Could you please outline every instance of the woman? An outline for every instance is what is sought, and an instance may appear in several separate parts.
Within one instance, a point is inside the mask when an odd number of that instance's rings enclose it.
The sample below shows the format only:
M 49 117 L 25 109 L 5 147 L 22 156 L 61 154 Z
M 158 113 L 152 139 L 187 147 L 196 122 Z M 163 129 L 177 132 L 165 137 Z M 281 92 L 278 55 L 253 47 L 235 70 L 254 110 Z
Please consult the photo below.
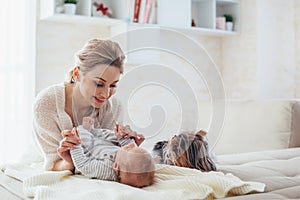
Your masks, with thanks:
M 46 170 L 60 171 L 63 170 L 74 170 L 74 166 L 70 154 L 70 149 L 73 149 L 81 141 L 75 138 L 76 131 L 73 127 L 77 126 L 82 123 L 82 117 L 91 116 L 96 120 L 94 126 L 100 128 L 113 129 L 117 121 L 122 118 L 121 113 L 121 105 L 117 99 L 111 97 L 115 92 L 120 75 L 123 71 L 124 54 L 118 44 L 109 40 L 92 39 L 86 43 L 82 49 L 75 55 L 76 65 L 71 71 L 66 82 L 48 87 L 40 92 L 37 97 L 34 107 L 34 130 L 36 138 L 44 154 L 44 166 Z

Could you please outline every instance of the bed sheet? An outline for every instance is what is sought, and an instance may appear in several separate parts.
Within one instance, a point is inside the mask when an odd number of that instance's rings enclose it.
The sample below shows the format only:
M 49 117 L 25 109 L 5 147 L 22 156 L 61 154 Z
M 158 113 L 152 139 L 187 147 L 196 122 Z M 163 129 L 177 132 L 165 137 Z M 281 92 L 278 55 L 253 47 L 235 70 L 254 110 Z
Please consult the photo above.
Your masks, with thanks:
M 66 199 L 70 198 L 80 200 L 84 198 L 89 194 L 89 199 L 129 199 L 142 199 L 146 200 L 159 199 L 185 200 L 194 199 L 210 199 L 213 197 L 221 198 L 229 194 L 240 195 L 246 194 L 250 192 L 263 192 L 265 185 L 257 182 L 244 182 L 237 177 L 230 174 L 225 174 L 221 172 L 202 172 L 198 170 L 172 166 L 166 165 L 156 165 L 155 182 L 153 185 L 141 189 L 110 181 L 105 181 L 94 179 L 90 179 L 81 175 L 73 175 L 69 170 L 58 172 L 44 171 L 20 164 L 18 165 L 6 165 L 5 170 L 5 175 L 3 183 L 5 183 L 5 188 L 10 192 L 21 198 L 27 197 L 37 199 Z M 11 176 L 22 181 L 11 181 Z M 22 189 L 24 193 L 23 197 Z
M 235 200 L 239 199 L 243 200 L 258 199 L 256 200 L 264 199 L 262 200 L 271 199 L 300 199 L 300 148 L 289 148 L 291 149 L 286 149 L 271 151 L 258 152 L 226 155 L 218 156 L 218 169 L 225 174 L 230 173 L 244 181 L 251 181 L 263 183 L 266 185 L 265 192 L 245 195 L 241 196 L 222 198 L 228 200 Z M 5 175 L 1 170 L 0 172 L 0 193 L 1 199 L 31 199 L 24 195 L 22 179 L 27 178 L 21 173 L 12 173 L 13 177 Z M 22 167 L 23 173 L 25 169 L 26 176 L 30 177 L 30 168 L 27 169 Z M 18 169 L 18 166 L 13 166 L 17 169 Z
M 218 156 L 218 169 L 225 173 L 230 173 L 246 181 L 257 181 L 265 184 L 266 188 L 264 193 L 246 195 L 237 197 L 225 198 L 227 200 L 234 200 L 239 199 L 243 200 L 254 199 L 258 200 L 279 199 L 300 199 L 300 148 L 290 148 L 279 150 L 267 151 L 248 153 L 226 155 Z
M 10 177 L 6 175 L 1 171 L 0 172 L 0 195 L 1 199 L 14 200 L 26 199 L 23 193 L 22 186 L 23 186 L 21 181 L 14 178 Z

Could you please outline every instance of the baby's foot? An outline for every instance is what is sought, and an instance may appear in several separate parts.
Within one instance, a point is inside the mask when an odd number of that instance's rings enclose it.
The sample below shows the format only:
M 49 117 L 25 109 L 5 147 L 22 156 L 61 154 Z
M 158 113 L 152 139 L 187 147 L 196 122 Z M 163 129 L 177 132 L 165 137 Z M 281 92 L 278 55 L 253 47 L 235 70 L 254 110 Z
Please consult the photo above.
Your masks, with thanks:
M 84 128 L 89 131 L 91 131 L 94 127 L 94 119 L 91 117 L 83 117 L 82 125 L 83 127 Z

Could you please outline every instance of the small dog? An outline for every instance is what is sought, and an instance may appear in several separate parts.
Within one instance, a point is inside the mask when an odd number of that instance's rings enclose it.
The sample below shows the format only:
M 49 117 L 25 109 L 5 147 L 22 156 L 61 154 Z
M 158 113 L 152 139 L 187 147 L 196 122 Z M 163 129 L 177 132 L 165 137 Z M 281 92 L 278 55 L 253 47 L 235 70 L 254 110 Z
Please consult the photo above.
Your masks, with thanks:
M 205 172 L 212 171 L 216 171 L 216 166 L 213 160 L 210 155 L 207 141 L 204 140 L 204 138 L 207 133 L 201 130 L 195 133 L 191 132 L 184 132 L 176 135 L 168 141 L 160 141 L 155 144 L 152 150 L 153 156 L 156 163 L 161 164 L 166 164 L 197 169 Z

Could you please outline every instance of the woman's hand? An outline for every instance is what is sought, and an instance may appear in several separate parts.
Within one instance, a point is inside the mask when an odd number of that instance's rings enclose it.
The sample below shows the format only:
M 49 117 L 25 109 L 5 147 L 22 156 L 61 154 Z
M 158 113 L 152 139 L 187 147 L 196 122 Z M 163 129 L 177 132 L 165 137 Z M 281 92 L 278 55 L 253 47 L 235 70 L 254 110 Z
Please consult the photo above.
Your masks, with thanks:
M 61 133 L 63 137 L 64 138 L 60 141 L 59 146 L 57 149 L 58 155 L 65 161 L 70 164 L 73 164 L 69 149 L 73 149 L 77 147 L 75 146 L 81 143 L 81 141 L 79 137 L 78 132 L 75 127 L 71 130 L 65 130 Z
M 136 144 L 139 146 L 140 146 L 140 145 L 145 139 L 143 135 L 142 134 L 138 134 L 137 132 L 132 130 L 129 125 L 124 126 L 121 124 L 116 124 L 116 126 L 114 130 L 118 139 L 122 137 L 126 139 L 131 138 L 133 138 L 134 139 Z

